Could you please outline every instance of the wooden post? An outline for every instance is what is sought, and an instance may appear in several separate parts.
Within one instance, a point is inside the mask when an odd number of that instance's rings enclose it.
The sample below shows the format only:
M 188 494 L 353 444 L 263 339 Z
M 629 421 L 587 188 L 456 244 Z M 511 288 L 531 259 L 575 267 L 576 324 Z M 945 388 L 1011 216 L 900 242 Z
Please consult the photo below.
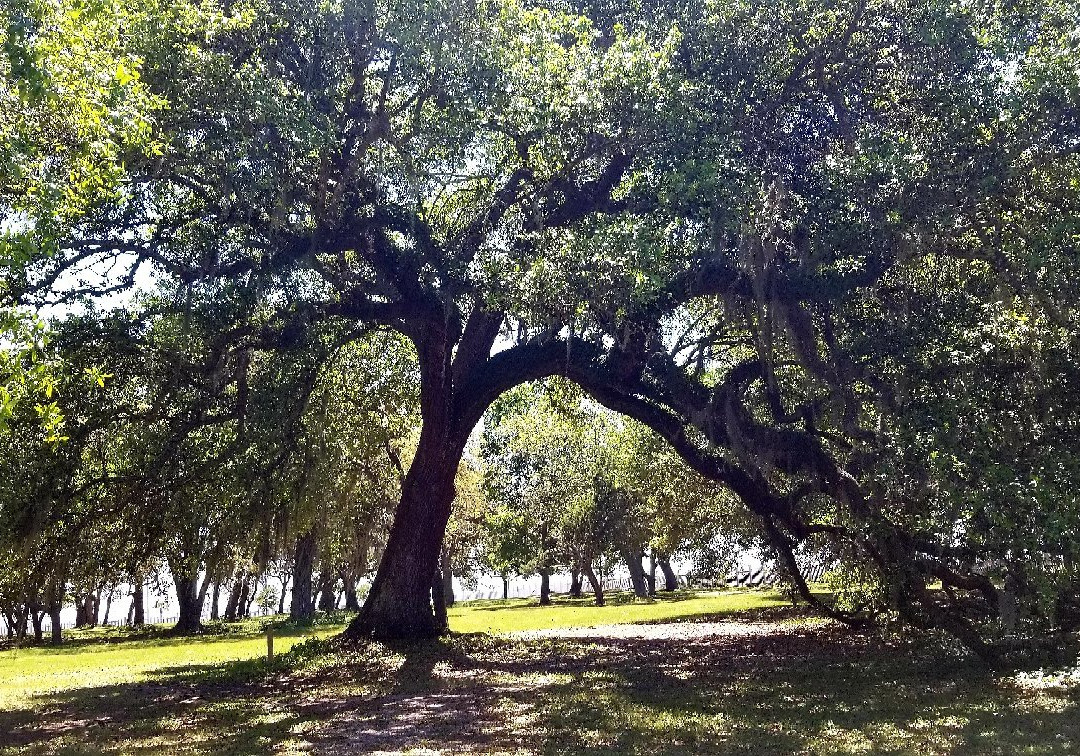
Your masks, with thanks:
M 268 626 L 266 635 L 267 641 L 267 661 L 273 661 L 274 655 L 274 641 L 273 628 Z

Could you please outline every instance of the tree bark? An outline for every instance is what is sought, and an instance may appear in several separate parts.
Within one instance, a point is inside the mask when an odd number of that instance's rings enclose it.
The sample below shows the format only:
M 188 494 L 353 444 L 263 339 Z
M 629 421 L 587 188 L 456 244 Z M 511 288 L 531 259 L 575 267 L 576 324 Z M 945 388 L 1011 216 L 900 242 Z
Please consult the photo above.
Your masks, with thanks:
M 351 624 L 347 632 L 350 637 L 404 638 L 435 637 L 441 632 L 431 606 L 431 580 L 436 575 L 441 547 L 455 492 L 454 480 L 467 436 L 451 438 L 446 427 L 425 417 L 416 454 L 403 482 L 401 498 L 374 582 L 359 615 Z
M 673 570 L 667 557 L 657 558 L 657 563 L 664 577 L 664 591 L 674 591 L 678 589 L 678 579 Z
M 604 606 L 605 602 L 602 584 L 598 579 L 591 565 L 587 563 L 582 566 L 582 572 L 588 580 L 594 592 L 594 602 L 596 606 Z
M 319 589 L 318 610 L 325 612 L 330 612 L 334 610 L 336 602 L 335 589 L 336 575 L 327 569 L 320 572 L 318 583 Z
M 633 589 L 636 596 L 640 598 L 647 598 L 648 596 L 645 574 L 642 564 L 642 556 L 640 550 L 628 547 L 622 548 L 622 554 L 628 568 Z
M 242 605 L 243 609 L 242 616 L 248 619 L 251 615 L 251 607 L 257 597 L 259 576 L 250 576 L 249 591 Z
M 290 619 L 301 622 L 310 621 L 314 615 L 314 608 L 312 586 L 313 568 L 317 545 L 315 528 L 298 537 L 294 553 L 293 588 L 290 610 Z
M 142 627 L 145 623 L 145 591 L 142 578 L 138 577 L 135 581 L 132 600 L 133 606 L 133 624 L 137 627 Z
M 75 612 L 75 628 L 80 629 L 88 626 L 86 606 L 86 596 L 83 594 L 75 594 L 74 598 Z
M 550 375 L 563 353 L 555 348 L 515 347 L 490 355 L 506 317 L 502 313 L 486 311 L 481 302 L 474 302 L 465 323 L 460 320 L 457 304 L 419 290 L 411 299 L 415 308 L 405 315 L 408 335 L 417 349 L 421 388 L 420 393 L 421 434 L 413 460 L 402 480 L 401 496 L 376 575 L 362 610 L 346 632 L 349 637 L 408 638 L 432 637 L 441 632 L 431 606 L 431 582 L 436 573 L 455 491 L 454 481 L 469 435 L 487 407 L 501 392 L 526 381 Z
M 41 611 L 37 606 L 31 608 L 30 613 L 31 622 L 33 627 L 34 641 L 40 643 L 43 639 L 43 620 L 45 615 L 45 611 Z
M 441 634 L 449 632 L 447 608 L 443 591 L 443 581 L 441 569 L 437 569 L 433 575 L 431 583 L 431 596 L 434 619 L 437 631 Z
M 51 628 L 51 643 L 59 646 L 62 642 L 62 626 L 61 619 L 62 601 L 54 597 L 49 606 L 49 613 Z
M 291 575 L 287 574 L 281 578 L 281 592 L 278 601 L 278 614 L 284 614 L 285 597 L 291 580 Z
M 550 588 L 550 571 L 546 569 L 540 571 L 541 582 L 539 604 L 542 606 L 551 605 Z
M 226 604 L 224 612 L 224 621 L 235 621 L 238 616 L 238 610 L 242 589 L 243 591 L 243 577 L 238 574 L 234 577 L 232 586 Z
M 348 570 L 342 573 L 343 590 L 345 598 L 345 604 L 344 608 L 349 611 L 360 611 L 360 606 L 356 588 L 357 578 L 355 572 Z
M 251 576 L 245 571 L 241 584 L 241 588 L 237 603 L 236 610 L 237 618 L 243 618 L 247 616 L 247 609 L 249 605 L 250 595 L 253 593 L 251 584 L 252 580 Z
M 173 577 L 178 599 L 179 615 L 177 623 L 173 628 L 174 632 L 181 634 L 195 633 L 202 630 L 201 618 L 202 610 L 202 604 L 199 594 L 199 583 L 197 574 L 193 576 L 174 573 Z
M 213 620 L 218 620 L 220 611 L 219 610 L 220 597 L 221 579 L 214 580 L 211 596 L 210 619 Z
M 20 605 L 17 610 L 16 629 L 16 636 L 20 641 L 25 639 L 27 631 L 27 626 L 30 609 L 26 603 Z
M 105 610 L 101 620 L 101 624 L 108 627 L 114 588 L 111 586 L 106 596 Z
M 442 594 L 444 602 L 447 607 L 453 606 L 456 600 L 453 584 L 453 572 L 451 564 L 451 555 L 447 549 L 443 548 L 441 553 L 440 570 L 442 581 Z
M 582 576 L 580 571 L 576 567 L 571 570 L 571 581 L 568 595 L 573 598 L 580 598 L 582 594 Z

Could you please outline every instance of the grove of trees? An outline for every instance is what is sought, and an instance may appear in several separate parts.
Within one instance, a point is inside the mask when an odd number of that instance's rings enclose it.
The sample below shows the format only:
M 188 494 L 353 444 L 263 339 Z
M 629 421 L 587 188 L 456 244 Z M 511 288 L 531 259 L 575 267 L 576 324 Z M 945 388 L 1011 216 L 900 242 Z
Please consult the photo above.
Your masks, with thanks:
M 473 567 L 545 576 L 562 567 L 594 581 L 594 561 L 606 555 L 627 563 L 637 589 L 647 591 L 646 552 L 661 570 L 675 552 L 720 560 L 719 541 L 762 542 L 797 595 L 830 616 L 861 625 L 884 617 L 950 633 L 985 655 L 999 636 L 1072 627 L 1080 615 L 1080 408 L 1077 343 L 1080 255 L 1080 21 L 1070 0 L 953 3 L 940 0 L 535 0 L 206 0 L 12 0 L 0 10 L 6 34 L 0 65 L 0 243 L 3 349 L 0 403 L 0 606 L 38 616 L 120 584 L 139 585 L 164 564 L 176 585 L 182 630 L 197 630 L 206 596 L 235 589 L 232 612 L 254 600 L 256 580 L 276 569 L 292 581 L 295 616 L 330 607 L 339 583 L 358 613 L 348 637 L 426 637 L 445 630 L 446 575 Z M 835 565 L 832 599 L 811 592 L 802 572 L 808 554 Z M 371 570 L 374 577 L 362 606 L 354 586 Z

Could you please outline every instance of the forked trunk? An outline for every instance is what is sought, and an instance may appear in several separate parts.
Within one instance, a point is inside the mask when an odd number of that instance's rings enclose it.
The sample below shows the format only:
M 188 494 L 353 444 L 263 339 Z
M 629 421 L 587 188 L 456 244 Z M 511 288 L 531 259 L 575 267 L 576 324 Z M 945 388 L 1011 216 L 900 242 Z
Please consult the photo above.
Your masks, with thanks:
M 444 628 L 432 609 L 432 581 L 440 580 L 439 559 L 455 493 L 454 482 L 466 442 L 487 403 L 495 398 L 494 384 L 506 388 L 540 375 L 529 360 L 517 364 L 503 356 L 501 371 L 496 371 L 487 361 L 505 318 L 499 313 L 487 312 L 477 303 L 465 323 L 455 322 L 452 312 L 457 308 L 447 303 L 429 309 L 413 323 L 410 337 L 416 347 L 421 380 L 420 401 L 422 427 L 415 455 L 402 480 L 401 496 L 376 575 L 361 611 L 346 632 L 349 637 L 416 638 L 437 636 Z M 490 380 L 494 372 L 499 374 L 498 380 Z

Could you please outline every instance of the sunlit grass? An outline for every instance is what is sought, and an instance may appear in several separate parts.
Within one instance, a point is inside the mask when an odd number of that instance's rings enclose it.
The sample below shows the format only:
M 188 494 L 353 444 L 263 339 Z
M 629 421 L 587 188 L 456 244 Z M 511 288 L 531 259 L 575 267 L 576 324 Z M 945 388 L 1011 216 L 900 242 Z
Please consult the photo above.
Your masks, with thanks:
M 68 645 L 59 647 L 43 646 L 19 648 L 0 651 L 0 709 L 27 705 L 35 696 L 66 690 L 143 681 L 163 670 L 209 665 L 266 656 L 266 639 L 260 623 L 251 622 L 234 632 L 186 637 L 159 635 L 130 639 L 100 630 L 69 632 L 66 638 Z M 345 626 L 338 624 L 280 631 L 275 634 L 275 653 L 284 653 L 296 643 L 312 636 L 324 637 L 341 631 Z
M 589 627 L 598 625 L 649 622 L 683 619 L 697 616 L 739 612 L 782 605 L 789 603 L 776 591 L 733 590 L 701 593 L 680 591 L 668 594 L 660 593 L 655 600 L 637 599 L 630 593 L 613 593 L 606 596 L 606 606 L 594 607 L 591 598 L 569 599 L 561 596 L 555 597 L 552 606 L 541 607 L 535 598 L 467 602 L 454 606 L 448 612 L 451 629 L 456 632 L 477 632 L 500 633 L 558 628 Z

